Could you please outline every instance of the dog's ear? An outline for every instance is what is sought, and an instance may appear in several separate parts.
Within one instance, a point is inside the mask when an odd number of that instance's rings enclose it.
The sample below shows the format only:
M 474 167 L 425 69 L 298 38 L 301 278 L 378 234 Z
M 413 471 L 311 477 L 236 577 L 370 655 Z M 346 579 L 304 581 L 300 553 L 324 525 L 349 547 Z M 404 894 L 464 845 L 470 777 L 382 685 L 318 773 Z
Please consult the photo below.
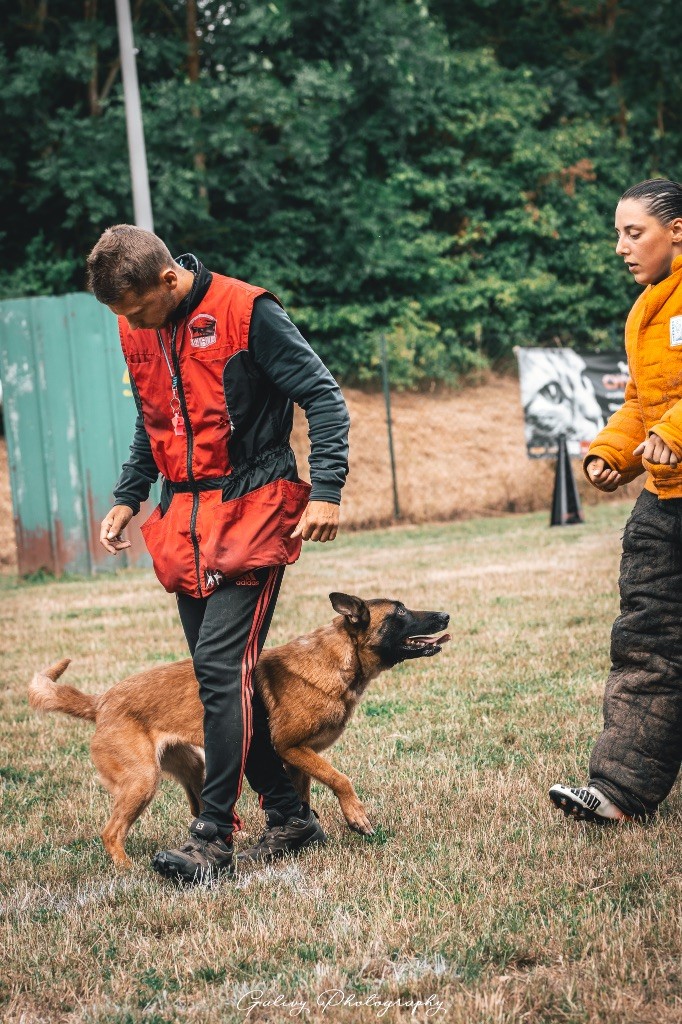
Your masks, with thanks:
M 370 615 L 368 606 L 362 599 L 352 596 L 337 592 L 333 592 L 329 596 L 332 605 L 335 611 L 345 617 L 348 623 L 356 629 L 367 629 L 370 621 Z

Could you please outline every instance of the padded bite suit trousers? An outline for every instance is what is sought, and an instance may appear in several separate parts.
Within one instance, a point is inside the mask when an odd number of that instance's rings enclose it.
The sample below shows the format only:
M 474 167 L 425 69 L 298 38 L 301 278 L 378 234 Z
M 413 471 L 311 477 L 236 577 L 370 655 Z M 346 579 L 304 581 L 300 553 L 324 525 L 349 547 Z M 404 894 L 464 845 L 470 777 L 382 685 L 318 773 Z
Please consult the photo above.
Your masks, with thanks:
M 624 531 L 620 578 L 621 611 L 613 626 L 611 644 L 611 670 L 606 683 L 604 699 L 604 729 L 593 750 L 590 762 L 590 782 L 630 815 L 643 816 L 654 813 L 675 782 L 682 760 L 682 499 L 661 499 L 644 489 L 638 499 Z

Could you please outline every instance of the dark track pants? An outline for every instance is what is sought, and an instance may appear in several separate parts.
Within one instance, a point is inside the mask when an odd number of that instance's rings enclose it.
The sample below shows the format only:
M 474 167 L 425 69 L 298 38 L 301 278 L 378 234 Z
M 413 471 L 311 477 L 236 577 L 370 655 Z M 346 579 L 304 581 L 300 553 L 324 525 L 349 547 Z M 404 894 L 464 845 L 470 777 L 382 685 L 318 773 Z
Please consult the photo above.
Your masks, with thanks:
M 653 813 L 672 788 L 682 763 L 682 499 L 660 500 L 646 489 L 639 497 L 624 531 L 620 579 L 621 613 L 613 625 L 611 649 L 612 667 L 606 685 L 604 700 L 604 731 L 594 747 L 590 762 L 590 782 L 629 814 L 641 816 Z
M 229 837 L 242 826 L 234 807 L 241 792 L 244 773 L 252 788 L 259 793 L 261 805 L 267 811 L 276 811 L 288 817 L 300 811 L 301 801 L 272 745 L 264 704 L 253 688 L 253 671 L 267 636 L 284 572 L 283 566 L 254 570 L 237 580 L 226 582 L 206 598 L 195 598 L 182 594 L 177 595 L 178 609 L 197 675 L 204 712 L 206 775 L 202 796 L 204 808 L 199 818 L 218 825 L 221 836 Z

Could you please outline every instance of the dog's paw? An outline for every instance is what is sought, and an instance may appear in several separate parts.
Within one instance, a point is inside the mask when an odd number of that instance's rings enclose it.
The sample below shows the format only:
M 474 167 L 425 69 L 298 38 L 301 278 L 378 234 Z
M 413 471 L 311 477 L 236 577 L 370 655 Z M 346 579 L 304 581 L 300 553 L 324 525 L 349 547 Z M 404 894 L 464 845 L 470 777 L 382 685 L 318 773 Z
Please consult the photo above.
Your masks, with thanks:
M 374 829 L 362 805 L 358 804 L 355 808 L 354 806 L 351 811 L 345 815 L 347 823 L 350 829 L 364 835 L 374 835 Z
M 126 871 L 130 871 L 135 866 L 132 860 L 127 855 L 117 856 L 112 855 L 113 864 L 117 870 Z

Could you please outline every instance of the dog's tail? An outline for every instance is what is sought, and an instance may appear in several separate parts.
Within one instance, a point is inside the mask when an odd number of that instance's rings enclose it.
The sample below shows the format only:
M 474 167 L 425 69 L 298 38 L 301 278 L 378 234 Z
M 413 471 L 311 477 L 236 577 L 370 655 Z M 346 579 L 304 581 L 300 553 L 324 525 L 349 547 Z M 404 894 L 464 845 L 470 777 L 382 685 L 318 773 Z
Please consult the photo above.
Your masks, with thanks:
M 85 694 L 71 686 L 55 683 L 70 664 L 70 659 L 64 658 L 52 666 L 36 673 L 29 685 L 29 703 L 33 708 L 43 711 L 57 711 L 91 721 L 95 721 L 99 697 Z

